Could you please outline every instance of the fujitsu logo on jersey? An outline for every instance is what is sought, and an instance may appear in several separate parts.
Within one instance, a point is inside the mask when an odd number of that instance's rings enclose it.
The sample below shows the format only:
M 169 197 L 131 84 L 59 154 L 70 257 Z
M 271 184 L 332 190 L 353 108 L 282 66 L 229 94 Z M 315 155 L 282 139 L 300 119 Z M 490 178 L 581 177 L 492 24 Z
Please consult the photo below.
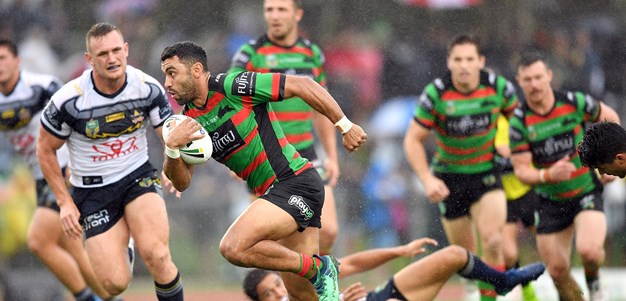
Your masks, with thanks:
M 92 148 L 102 155 L 92 155 L 91 157 L 93 162 L 104 161 L 109 160 L 127 155 L 139 149 L 136 143 L 137 138 L 133 136 L 125 140 L 116 139 L 116 140 L 106 142 L 99 145 L 92 145 Z
M 88 216 L 83 219 L 83 224 L 85 232 L 86 231 L 92 228 L 98 227 L 105 224 L 109 223 L 110 219 L 110 217 L 108 211 L 109 210 L 103 209 L 99 211 Z
M 220 152 L 224 151 L 225 147 L 231 143 L 235 142 L 235 136 L 234 132 L 231 130 L 224 135 L 220 136 L 220 133 L 215 132 L 212 137 L 213 145 L 214 150 Z
M 235 77 L 232 87 L 232 94 L 240 96 L 255 96 L 255 89 L 256 73 L 252 72 L 242 72 Z

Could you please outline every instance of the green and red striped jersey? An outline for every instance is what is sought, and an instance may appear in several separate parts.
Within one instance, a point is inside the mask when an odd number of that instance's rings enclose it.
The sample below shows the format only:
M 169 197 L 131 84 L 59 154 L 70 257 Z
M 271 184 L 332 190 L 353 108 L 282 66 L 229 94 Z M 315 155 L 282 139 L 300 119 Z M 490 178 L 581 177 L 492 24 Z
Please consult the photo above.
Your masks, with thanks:
M 286 139 L 268 102 L 283 101 L 285 75 L 274 73 L 263 74 L 252 72 L 236 72 L 228 74 L 219 74 L 211 77 L 208 82 L 209 90 L 205 107 L 199 108 L 190 103 L 184 106 L 183 114 L 194 118 L 208 131 L 213 143 L 213 158 L 226 166 L 247 182 L 248 186 L 258 195 L 263 195 L 274 182 L 281 181 L 298 174 L 312 165 L 304 159 Z
M 538 184 L 535 188 L 536 192 L 545 197 L 555 201 L 566 201 L 583 195 L 595 189 L 599 185 L 596 176 L 593 171 L 582 165 L 576 148 L 583 138 L 585 122 L 598 120 L 600 113 L 600 103 L 589 95 L 579 92 L 568 92 L 564 94 L 559 92 L 554 92 L 555 104 L 548 114 L 537 114 L 525 104 L 516 109 L 514 116 L 510 119 L 510 145 L 513 154 L 530 151 L 532 153 L 533 163 L 536 168 L 547 168 L 563 157 L 569 155 L 571 162 L 577 167 L 571 179 L 562 182 Z
M 250 71 L 265 73 L 269 72 L 296 75 L 309 76 L 324 87 L 326 84 L 326 74 L 324 70 L 324 57 L 320 48 L 306 39 L 299 38 L 294 45 L 287 47 L 277 45 L 270 41 L 268 36 L 264 35 L 257 40 L 253 40 L 242 46 L 234 56 L 229 72 Z M 312 118 L 313 110 L 308 104 L 301 99 L 297 98 L 286 102 L 272 103 L 271 105 L 288 141 L 298 150 L 303 150 L 312 146 L 314 141 Z
M 494 169 L 494 155 L 495 151 L 494 142 L 498 117 L 502 114 L 510 114 L 518 104 L 514 86 L 503 77 L 489 72 L 481 71 L 480 76 L 480 83 L 477 89 L 468 94 L 459 93 L 453 86 L 450 72 L 444 77 L 436 79 L 426 87 L 420 96 L 413 118 L 423 127 L 434 130 L 437 145 L 432 164 L 433 170 L 440 173 L 475 174 L 486 172 Z

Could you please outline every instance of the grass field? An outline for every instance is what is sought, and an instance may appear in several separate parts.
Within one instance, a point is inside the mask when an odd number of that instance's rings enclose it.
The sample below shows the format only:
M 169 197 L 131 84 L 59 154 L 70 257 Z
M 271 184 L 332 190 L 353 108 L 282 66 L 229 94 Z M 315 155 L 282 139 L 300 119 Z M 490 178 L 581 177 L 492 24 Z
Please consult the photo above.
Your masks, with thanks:
M 185 292 L 185 299 L 188 301 L 222 300 L 235 301 L 249 301 L 241 291 L 240 286 L 235 286 L 228 288 L 223 288 L 209 289 L 203 288 L 201 284 L 190 281 L 186 281 Z M 602 283 L 607 292 L 609 297 L 608 301 L 626 301 L 626 269 L 606 268 L 601 271 Z M 124 294 L 124 301 L 139 301 L 156 300 L 149 280 L 136 279 L 127 293 Z M 555 290 L 550 277 L 546 273 L 533 284 L 540 301 L 558 301 L 558 297 Z M 435 300 L 438 301 L 456 301 L 465 300 L 464 290 L 458 279 L 454 278 L 447 284 Z M 505 301 L 517 301 L 521 300 L 520 290 L 514 290 L 506 296 L 498 299 Z M 583 289 L 586 296 L 587 294 L 586 287 L 584 287 L 584 277 L 581 269 L 573 269 L 574 276 Z M 350 281 L 343 281 L 342 286 L 350 285 Z

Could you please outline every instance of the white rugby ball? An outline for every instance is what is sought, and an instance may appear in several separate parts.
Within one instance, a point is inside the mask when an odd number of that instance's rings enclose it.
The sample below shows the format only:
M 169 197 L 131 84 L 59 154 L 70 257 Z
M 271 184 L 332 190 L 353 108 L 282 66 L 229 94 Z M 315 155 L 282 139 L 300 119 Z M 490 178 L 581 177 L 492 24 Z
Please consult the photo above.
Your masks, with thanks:
M 203 134 L 202 138 L 192 141 L 185 146 L 179 149 L 181 157 L 186 163 L 195 165 L 204 163 L 211 158 L 213 148 L 211 139 L 204 128 L 202 128 L 196 133 Z M 163 139 L 166 143 L 172 129 L 186 119 L 193 119 L 185 115 L 177 114 L 178 115 L 173 115 L 167 118 L 162 128 L 162 133 Z

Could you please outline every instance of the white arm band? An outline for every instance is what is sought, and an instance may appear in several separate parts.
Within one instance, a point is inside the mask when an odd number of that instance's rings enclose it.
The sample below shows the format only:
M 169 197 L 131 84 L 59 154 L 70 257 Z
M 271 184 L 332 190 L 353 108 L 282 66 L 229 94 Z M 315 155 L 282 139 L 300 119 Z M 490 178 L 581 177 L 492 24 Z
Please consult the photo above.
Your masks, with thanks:
M 352 128 L 353 124 L 346 116 L 343 116 L 340 120 L 335 123 L 334 126 L 343 134 L 347 133 L 351 128 Z

